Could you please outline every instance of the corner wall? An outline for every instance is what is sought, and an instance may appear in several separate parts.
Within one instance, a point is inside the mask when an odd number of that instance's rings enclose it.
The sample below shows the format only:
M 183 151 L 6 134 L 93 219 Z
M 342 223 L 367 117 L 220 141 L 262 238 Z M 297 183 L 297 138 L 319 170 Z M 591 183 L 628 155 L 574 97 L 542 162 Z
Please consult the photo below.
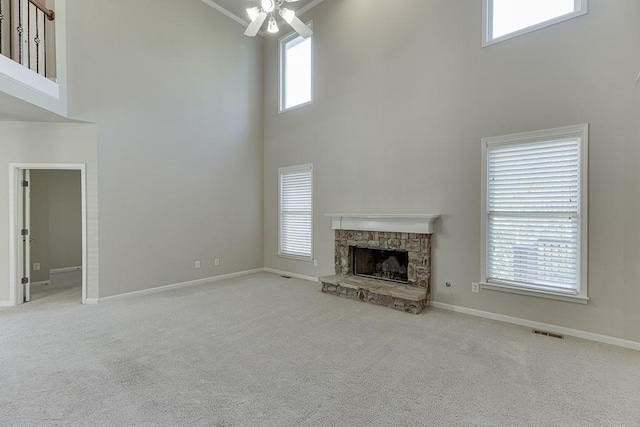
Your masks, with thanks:
M 107 3 L 97 0 L 67 0 L 69 100 L 69 117 L 97 124 L 101 233 L 100 298 L 109 296 L 263 267 L 262 188 L 263 166 L 262 133 L 262 40 L 245 38 L 241 26 L 198 0 L 112 0 Z M 193 268 L 196 260 L 201 261 L 202 269 Z M 220 266 L 213 265 L 216 258 L 220 258 Z
M 278 115 L 278 45 L 275 36 L 265 42 L 265 123 L 264 218 L 266 267 L 311 276 L 331 274 L 333 266 L 333 234 L 326 213 L 416 213 L 443 214 L 433 239 L 433 300 L 440 302 L 640 342 L 640 251 L 637 219 L 640 215 L 639 131 L 638 127 L 640 87 L 634 81 L 640 69 L 640 30 L 636 17 L 640 15 L 640 2 L 591 0 L 588 15 L 486 48 L 481 48 L 481 1 L 405 0 L 401 20 L 396 2 L 379 2 L 372 8 L 367 0 L 326 0 L 303 17 L 314 21 L 314 104 Z M 484 290 L 479 294 L 471 293 L 471 283 L 480 279 L 481 138 L 583 123 L 590 123 L 589 306 Z M 277 258 L 277 168 L 314 162 L 314 253 L 320 265 Z

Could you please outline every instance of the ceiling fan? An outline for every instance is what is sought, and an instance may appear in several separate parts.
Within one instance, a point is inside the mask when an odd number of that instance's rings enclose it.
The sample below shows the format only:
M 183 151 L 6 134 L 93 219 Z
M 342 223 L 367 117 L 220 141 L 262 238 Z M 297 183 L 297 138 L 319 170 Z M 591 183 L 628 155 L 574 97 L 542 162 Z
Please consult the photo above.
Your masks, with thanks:
M 277 33 L 279 30 L 275 16 L 276 12 L 301 36 L 305 38 L 310 37 L 313 33 L 295 14 L 293 10 L 284 7 L 285 3 L 290 3 L 299 1 L 301 0 L 257 0 L 259 5 L 246 10 L 251 21 L 244 34 L 250 37 L 256 36 L 265 21 L 268 17 L 268 22 L 267 31 L 270 33 Z

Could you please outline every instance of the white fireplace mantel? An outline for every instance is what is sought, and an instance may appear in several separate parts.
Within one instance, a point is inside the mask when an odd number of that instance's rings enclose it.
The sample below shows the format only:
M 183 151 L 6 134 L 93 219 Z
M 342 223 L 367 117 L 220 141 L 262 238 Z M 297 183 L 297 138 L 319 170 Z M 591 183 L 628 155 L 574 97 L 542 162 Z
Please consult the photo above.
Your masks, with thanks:
M 434 223 L 441 215 L 427 214 L 408 214 L 404 215 L 388 214 L 326 214 L 332 221 L 332 229 L 337 230 L 371 231 L 388 232 L 397 232 L 427 234 L 434 234 Z

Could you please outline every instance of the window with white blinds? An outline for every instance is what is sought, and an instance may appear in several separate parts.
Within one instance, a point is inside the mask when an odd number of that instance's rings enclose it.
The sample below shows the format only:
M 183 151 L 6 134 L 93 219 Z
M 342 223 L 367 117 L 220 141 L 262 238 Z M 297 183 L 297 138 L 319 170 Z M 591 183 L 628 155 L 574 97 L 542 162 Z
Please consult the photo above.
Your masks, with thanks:
M 279 254 L 283 256 L 312 260 L 313 220 L 313 165 L 302 165 L 286 168 L 280 168 L 279 173 L 280 217 L 279 236 Z
M 488 284 L 539 292 L 572 296 L 583 295 L 583 280 L 582 263 L 586 209 L 583 177 L 585 173 L 586 125 L 546 131 L 485 140 L 485 190 L 484 211 L 485 221 L 484 248 L 485 252 L 484 281 Z

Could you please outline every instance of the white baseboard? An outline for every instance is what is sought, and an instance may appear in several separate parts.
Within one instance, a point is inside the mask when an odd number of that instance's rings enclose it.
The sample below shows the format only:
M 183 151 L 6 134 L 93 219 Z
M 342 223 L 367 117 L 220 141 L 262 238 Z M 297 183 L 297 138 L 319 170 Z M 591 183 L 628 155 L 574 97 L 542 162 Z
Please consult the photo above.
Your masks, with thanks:
M 40 285 L 48 285 L 52 282 L 49 280 L 45 281 L 43 281 L 35 282 L 31 283 L 31 286 Z
M 15 305 L 10 301 L 0 301 L 0 308 L 7 307 L 12 307 Z
M 229 279 L 263 272 L 262 267 L 257 269 L 249 270 L 217 276 L 179 283 L 161 286 L 148 289 L 121 294 L 100 298 L 96 300 L 92 299 L 86 299 L 87 304 L 94 304 L 110 300 L 130 297 L 133 296 L 148 294 L 179 288 L 199 285 L 211 283 Z
M 85 304 L 88 305 L 94 305 L 98 304 L 98 298 L 88 298 L 85 300 Z
M 316 277 L 303 275 L 279 270 L 268 268 L 264 268 L 263 271 L 269 273 L 296 278 L 317 283 L 318 282 L 318 278 Z
M 431 302 L 432 307 L 483 318 L 509 323 L 534 329 L 538 329 L 551 332 L 583 339 L 616 346 L 632 349 L 640 351 L 640 342 L 631 341 L 604 335 L 549 324 L 493 313 L 443 303 L 435 302 Z
M 77 271 L 82 269 L 82 266 L 77 266 L 73 267 L 67 267 L 54 269 L 50 269 L 50 274 L 60 273 L 67 272 Z

